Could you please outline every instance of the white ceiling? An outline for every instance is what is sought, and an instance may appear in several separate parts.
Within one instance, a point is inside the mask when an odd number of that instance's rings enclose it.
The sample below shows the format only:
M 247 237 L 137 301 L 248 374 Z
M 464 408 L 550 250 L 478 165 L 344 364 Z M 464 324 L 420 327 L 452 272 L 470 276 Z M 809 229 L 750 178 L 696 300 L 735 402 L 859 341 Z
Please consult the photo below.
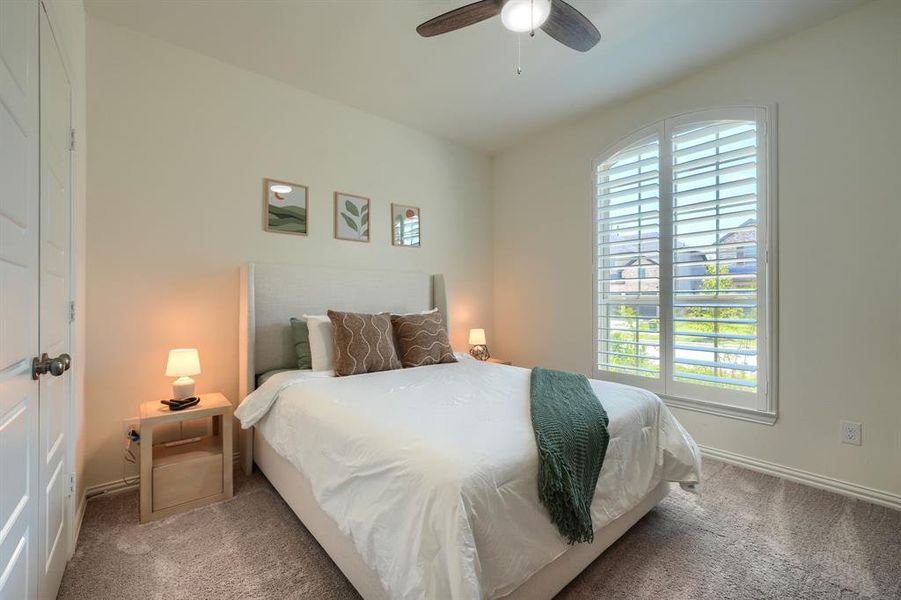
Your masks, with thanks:
M 736 50 L 795 31 L 859 4 L 861 0 L 568 0 L 594 22 L 602 34 L 602 41 L 585 55 L 568 49 L 542 33 L 522 40 L 523 75 L 515 76 L 516 36 L 503 28 L 499 18 L 427 40 L 414 33 L 418 23 L 464 4 L 466 0 L 101 0 L 85 0 L 89 14 L 356 107 L 490 153 L 503 148 L 529 132 L 677 78 Z

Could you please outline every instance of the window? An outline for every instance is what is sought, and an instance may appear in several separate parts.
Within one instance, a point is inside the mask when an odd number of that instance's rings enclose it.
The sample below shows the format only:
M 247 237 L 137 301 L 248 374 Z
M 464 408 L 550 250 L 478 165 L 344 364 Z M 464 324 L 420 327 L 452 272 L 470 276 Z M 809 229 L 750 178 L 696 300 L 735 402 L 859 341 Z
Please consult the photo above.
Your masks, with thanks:
M 775 390 L 769 378 L 774 354 L 772 330 L 774 307 L 769 294 L 776 267 L 768 259 L 774 240 L 774 195 L 770 192 L 768 118 L 773 109 L 743 107 L 699 112 L 668 119 L 634 135 L 596 163 L 594 173 L 596 352 L 596 376 L 651 389 L 675 405 L 769 422 L 775 419 Z

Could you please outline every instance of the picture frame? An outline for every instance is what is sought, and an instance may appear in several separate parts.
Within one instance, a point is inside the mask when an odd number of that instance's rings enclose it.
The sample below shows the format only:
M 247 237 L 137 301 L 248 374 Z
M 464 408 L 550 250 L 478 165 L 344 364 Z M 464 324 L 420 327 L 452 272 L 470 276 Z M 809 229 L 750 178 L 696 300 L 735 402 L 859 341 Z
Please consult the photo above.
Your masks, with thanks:
M 391 203 L 391 217 L 390 221 L 392 245 L 400 247 L 417 248 L 421 247 L 421 208 L 414 206 Z
M 336 191 L 334 195 L 334 235 L 335 239 L 368 243 L 370 239 L 370 206 L 371 200 L 367 197 Z
M 263 178 L 263 230 L 269 232 L 304 236 L 308 236 L 309 226 L 309 188 L 304 185 L 272 178 Z

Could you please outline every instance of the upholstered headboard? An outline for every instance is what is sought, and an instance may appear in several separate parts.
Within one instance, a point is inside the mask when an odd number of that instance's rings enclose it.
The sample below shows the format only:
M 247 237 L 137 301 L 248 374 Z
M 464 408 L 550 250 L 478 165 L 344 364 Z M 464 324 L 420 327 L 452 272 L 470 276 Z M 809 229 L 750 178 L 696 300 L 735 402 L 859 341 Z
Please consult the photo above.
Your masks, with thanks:
M 290 317 L 300 317 L 304 314 L 324 314 L 329 309 L 364 313 L 385 312 L 404 313 L 439 308 L 448 320 L 445 285 L 443 276 L 409 272 L 345 269 L 299 265 L 271 264 L 248 264 L 241 268 L 239 331 L 239 395 L 241 400 L 254 389 L 257 375 L 272 369 L 295 367 L 296 361 L 289 322 Z M 242 461 L 247 472 L 252 468 L 252 432 L 242 437 Z

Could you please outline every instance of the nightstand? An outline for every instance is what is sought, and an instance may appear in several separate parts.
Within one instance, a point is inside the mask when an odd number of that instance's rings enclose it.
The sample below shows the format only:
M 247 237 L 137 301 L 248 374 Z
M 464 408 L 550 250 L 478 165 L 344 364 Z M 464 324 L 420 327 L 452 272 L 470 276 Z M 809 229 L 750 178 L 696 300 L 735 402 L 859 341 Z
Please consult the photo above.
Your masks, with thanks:
M 497 364 L 508 365 L 508 366 L 512 365 L 512 361 L 508 361 L 495 358 L 490 358 L 486 361 Z
M 193 407 L 179 411 L 170 411 L 168 407 L 158 401 L 143 402 L 141 406 L 140 431 L 140 514 L 142 523 L 166 517 L 179 512 L 231 497 L 233 492 L 232 473 L 232 404 L 221 393 L 199 394 L 200 402 Z M 212 416 L 213 434 L 192 442 L 153 446 L 153 428 L 160 425 Z

